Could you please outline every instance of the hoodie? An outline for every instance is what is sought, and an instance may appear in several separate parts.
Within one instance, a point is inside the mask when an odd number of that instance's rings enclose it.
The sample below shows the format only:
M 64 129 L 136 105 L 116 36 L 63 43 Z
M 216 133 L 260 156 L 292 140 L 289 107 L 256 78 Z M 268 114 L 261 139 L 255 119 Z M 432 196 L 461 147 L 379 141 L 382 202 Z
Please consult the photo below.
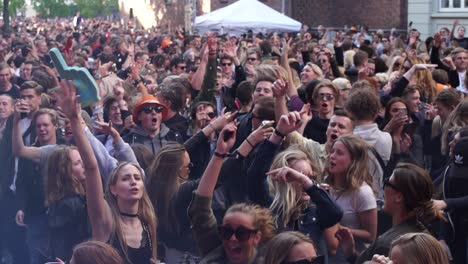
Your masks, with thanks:
M 151 137 L 145 132 L 141 126 L 136 127 L 131 129 L 130 132 L 123 137 L 123 140 L 129 144 L 139 143 L 145 145 L 155 156 L 161 148 L 169 142 L 174 141 L 183 144 L 183 139 L 181 134 L 170 129 L 165 125 L 161 123 L 160 131 L 158 135 Z

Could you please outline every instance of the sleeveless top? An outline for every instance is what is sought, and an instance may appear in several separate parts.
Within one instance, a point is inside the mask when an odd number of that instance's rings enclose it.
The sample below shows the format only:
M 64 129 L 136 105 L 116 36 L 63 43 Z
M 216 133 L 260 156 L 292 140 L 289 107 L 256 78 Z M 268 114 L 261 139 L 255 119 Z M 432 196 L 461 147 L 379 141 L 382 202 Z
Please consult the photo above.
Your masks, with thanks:
M 109 242 L 117 251 L 123 259 L 125 264 L 151 264 L 152 252 L 152 243 L 149 230 L 147 225 L 142 222 L 143 229 L 142 234 L 142 239 L 141 244 L 139 248 L 133 248 L 127 245 L 126 244 L 127 250 L 128 260 L 125 259 L 124 255 L 124 251 L 120 245 L 117 239 L 114 239 Z M 110 237 L 116 237 L 115 235 Z

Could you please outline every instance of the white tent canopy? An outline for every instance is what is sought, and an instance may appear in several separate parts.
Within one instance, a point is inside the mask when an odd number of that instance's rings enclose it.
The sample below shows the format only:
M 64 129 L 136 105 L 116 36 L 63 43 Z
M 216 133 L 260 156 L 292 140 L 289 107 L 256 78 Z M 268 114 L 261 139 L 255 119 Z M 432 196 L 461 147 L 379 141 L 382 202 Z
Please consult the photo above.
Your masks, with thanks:
M 202 34 L 209 31 L 239 35 L 250 29 L 254 32 L 262 32 L 266 33 L 271 32 L 291 32 L 300 31 L 301 23 L 282 14 L 262 3 L 256 0 L 240 0 L 232 4 L 223 8 L 214 11 L 208 14 L 196 17 L 194 26 Z

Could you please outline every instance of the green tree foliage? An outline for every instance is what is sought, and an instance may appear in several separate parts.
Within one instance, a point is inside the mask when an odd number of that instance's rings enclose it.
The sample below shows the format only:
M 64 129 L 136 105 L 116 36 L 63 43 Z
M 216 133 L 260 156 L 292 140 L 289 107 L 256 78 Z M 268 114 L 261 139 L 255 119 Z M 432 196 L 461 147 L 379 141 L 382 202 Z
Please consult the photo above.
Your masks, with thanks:
M 32 0 L 33 6 L 39 17 L 65 17 L 70 16 L 74 13 L 73 10 L 73 6 L 67 5 L 64 0 Z
M 91 18 L 110 14 L 118 11 L 118 0 L 74 0 L 72 4 L 66 4 L 64 0 L 33 0 L 34 8 L 39 14 L 39 16 L 44 17 L 63 17 L 72 16 L 77 12 L 75 11 L 80 11 L 83 17 Z M 17 1 L 25 1 L 23 0 L 14 0 Z

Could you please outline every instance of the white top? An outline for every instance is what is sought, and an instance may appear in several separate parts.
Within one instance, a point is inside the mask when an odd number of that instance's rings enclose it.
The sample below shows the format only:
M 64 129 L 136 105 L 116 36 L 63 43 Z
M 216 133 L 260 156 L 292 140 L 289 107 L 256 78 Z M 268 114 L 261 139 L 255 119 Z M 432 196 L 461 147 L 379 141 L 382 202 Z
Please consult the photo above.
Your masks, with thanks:
M 467 87 L 465 85 L 465 81 L 466 71 L 462 71 L 464 72 L 456 72 L 458 73 L 459 81 L 459 86 L 455 88 L 458 88 L 456 89 L 464 93 L 468 93 Z
M 359 213 L 367 211 L 372 209 L 376 209 L 377 205 L 375 196 L 371 188 L 367 183 L 363 183 L 358 190 L 343 192 L 338 192 L 332 188 L 330 190 L 330 196 L 335 202 L 343 211 L 343 216 L 340 222 L 341 225 L 354 229 L 364 229 L 359 220 Z M 358 253 L 363 251 L 367 247 L 363 240 L 356 239 L 355 243 L 356 250 Z M 333 259 L 332 263 L 346 263 L 344 256 L 339 252 Z

